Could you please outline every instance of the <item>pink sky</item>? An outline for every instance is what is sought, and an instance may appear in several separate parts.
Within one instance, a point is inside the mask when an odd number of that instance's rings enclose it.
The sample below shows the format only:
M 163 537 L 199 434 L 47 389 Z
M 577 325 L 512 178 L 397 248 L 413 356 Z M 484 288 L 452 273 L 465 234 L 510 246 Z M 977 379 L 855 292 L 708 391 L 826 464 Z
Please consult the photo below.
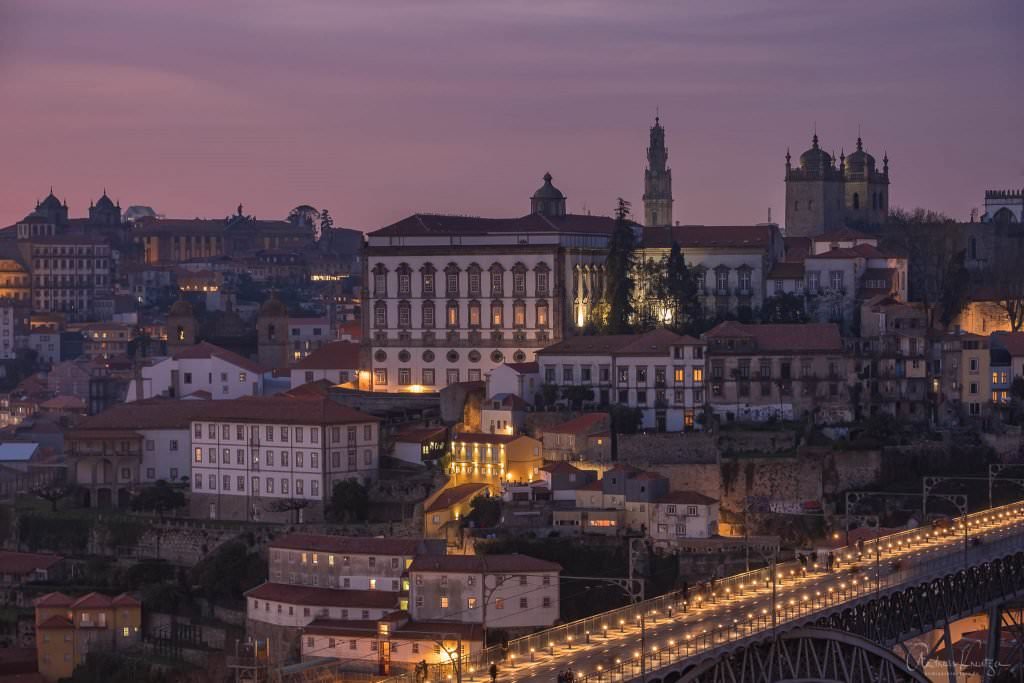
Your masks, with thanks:
M 640 205 L 647 129 L 658 106 L 667 129 L 678 220 L 688 223 L 747 223 L 782 217 L 784 153 L 805 150 L 815 122 L 825 150 L 852 149 L 860 124 L 868 151 L 891 158 L 893 205 L 931 207 L 965 220 L 988 188 L 1024 188 L 1021 75 L 1024 4 L 1017 0 L 869 0 L 844 4 L 805 0 L 502 0 L 0 0 L 0 225 L 14 223 L 54 186 L 78 217 L 105 186 L 122 205 L 146 204 L 171 217 L 223 217 L 241 203 L 259 218 L 281 217 L 300 202 L 330 209 L 339 225 L 373 230 L 417 211 L 489 215 L 523 215 L 543 173 L 550 170 L 573 212 L 609 213 L 620 195 Z

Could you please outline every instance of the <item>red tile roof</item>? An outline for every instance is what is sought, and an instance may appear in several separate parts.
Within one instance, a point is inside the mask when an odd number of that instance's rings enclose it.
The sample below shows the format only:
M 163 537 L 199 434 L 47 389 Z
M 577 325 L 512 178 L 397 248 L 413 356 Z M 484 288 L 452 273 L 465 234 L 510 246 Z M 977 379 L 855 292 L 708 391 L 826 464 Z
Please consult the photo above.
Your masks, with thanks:
M 373 590 L 345 590 L 267 582 L 246 592 L 247 598 L 310 606 L 366 608 L 387 609 L 398 606 L 398 593 L 393 591 Z
M 134 607 L 136 606 L 141 607 L 142 603 L 133 596 L 126 593 L 121 593 L 113 598 L 111 602 L 112 606 L 130 606 Z
M 65 616 L 57 615 L 52 615 L 41 622 L 36 626 L 37 630 L 73 629 L 75 628 L 72 623 Z
M 205 414 L 209 404 L 203 401 L 185 401 L 170 399 L 157 398 L 125 403 L 119 403 L 96 415 L 84 418 L 76 424 L 76 432 L 90 432 L 94 430 L 149 429 L 188 429 L 192 421 Z
M 41 553 L 29 553 L 9 551 L 0 551 L 0 574 L 23 575 L 31 573 L 38 569 L 43 570 L 48 569 L 60 563 L 64 559 L 61 555 Z
M 202 340 L 197 344 L 184 348 L 175 353 L 172 358 L 176 360 L 203 359 L 217 358 L 252 372 L 261 374 L 266 371 L 260 365 L 236 353 Z
M 539 363 L 535 362 L 513 363 L 506 363 L 503 364 L 519 374 L 535 374 L 539 373 Z
M 897 258 L 896 255 L 883 251 L 872 245 L 863 243 L 852 247 L 846 247 L 833 249 L 819 254 L 808 254 L 807 259 L 839 259 L 862 258 Z
M 515 554 L 496 554 L 492 555 L 449 555 L 433 557 L 417 557 L 409 568 L 409 572 L 452 573 L 506 573 L 559 572 L 563 569 L 559 564 L 525 555 Z
M 486 484 L 472 483 L 468 483 L 445 489 L 425 510 L 427 513 L 440 511 L 446 509 L 459 502 L 476 497 L 478 495 L 485 494 L 488 488 Z
M 408 621 L 392 631 L 392 637 L 399 637 L 403 640 L 424 640 L 433 643 L 440 635 L 453 639 L 458 636 L 464 641 L 482 641 L 482 627 L 478 624 L 470 624 L 454 622 Z M 303 628 L 303 634 L 348 637 L 365 637 L 377 639 L 377 623 L 373 621 L 359 621 L 318 618 Z M 398 619 L 407 618 L 407 612 L 398 612 L 387 617 Z
M 838 326 L 832 323 L 778 324 L 746 324 L 734 321 L 722 322 L 704 335 L 709 340 L 728 338 L 749 338 L 755 341 L 757 351 L 764 353 L 842 352 L 842 343 Z M 716 345 L 709 344 L 709 353 L 738 353 L 741 351 L 728 351 Z M 749 350 L 743 349 L 743 353 L 750 354 Z
M 611 234 L 615 226 L 615 220 L 605 216 L 568 215 L 555 217 L 533 214 L 517 218 L 485 218 L 466 216 L 423 214 L 415 214 L 393 224 L 369 233 L 368 237 L 389 236 L 429 236 L 540 233 L 586 233 Z
M 595 428 L 607 423 L 609 419 L 609 414 L 601 412 L 599 413 L 588 413 L 552 427 L 544 428 L 542 431 L 546 433 L 552 433 L 575 434 L 588 433 Z
M 993 340 L 999 343 L 1009 352 L 1011 356 L 1024 356 L 1024 332 L 1002 332 L 993 336 Z
M 768 280 L 781 279 L 803 279 L 805 271 L 804 263 L 800 262 L 777 262 L 767 276 Z
M 700 340 L 689 336 L 679 335 L 666 329 L 661 328 L 642 334 L 577 336 L 569 338 L 540 350 L 536 353 L 540 357 L 558 355 L 668 355 L 671 346 L 688 345 L 701 345 Z
M 303 370 L 358 370 L 360 366 L 360 343 L 345 341 L 336 341 L 325 345 L 314 351 L 293 366 L 294 369 Z
M 322 534 L 292 533 L 271 541 L 269 547 L 275 549 L 287 549 L 340 554 L 347 555 L 410 556 L 418 554 L 437 552 L 436 542 L 419 538 L 362 537 L 337 536 Z
M 299 397 L 284 395 L 241 398 L 215 401 L 204 403 L 203 419 L 298 424 L 338 424 L 380 422 L 379 418 L 340 404 L 328 398 L 316 396 L 310 397 Z
M 346 335 L 351 337 L 355 340 L 360 340 L 362 336 L 362 330 L 361 321 L 355 320 L 340 324 L 338 328 L 339 335 Z
M 393 437 L 396 442 L 421 443 L 425 441 L 444 439 L 447 434 L 447 428 L 443 427 L 436 427 L 414 428 L 404 430 Z
M 654 503 L 661 504 L 676 504 L 699 505 L 710 505 L 719 501 L 694 491 L 683 490 L 685 491 L 673 491 L 657 499 Z
M 656 227 L 648 227 L 644 229 L 642 245 L 646 248 L 670 248 L 673 242 L 677 242 L 683 251 L 689 248 L 752 248 L 763 249 L 768 247 L 774 235 L 778 235 L 778 226 L 766 224 L 760 225 L 720 226 L 692 225 Z
M 877 237 L 845 227 L 825 232 L 813 238 L 814 242 L 836 242 L 847 241 L 870 240 L 877 240 Z
M 457 433 L 453 438 L 453 442 L 459 442 L 483 444 L 507 444 L 522 437 L 524 435 L 511 435 L 484 433 Z
M 539 469 L 539 470 L 553 474 L 576 474 L 583 471 L 565 461 L 557 461 L 546 464 Z
M 37 607 L 68 607 L 76 600 L 65 594 L 58 592 L 51 592 L 43 595 L 33 601 L 33 605 Z
M 96 592 L 90 592 L 80 597 L 70 606 L 74 609 L 89 608 L 103 608 L 111 606 L 112 601 L 109 596 Z

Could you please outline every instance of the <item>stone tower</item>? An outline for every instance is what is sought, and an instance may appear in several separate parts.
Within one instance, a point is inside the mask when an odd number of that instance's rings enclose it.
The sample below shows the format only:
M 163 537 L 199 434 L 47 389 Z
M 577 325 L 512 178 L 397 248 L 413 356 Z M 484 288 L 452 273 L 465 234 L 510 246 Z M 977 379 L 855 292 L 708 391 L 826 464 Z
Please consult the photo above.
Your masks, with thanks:
M 888 156 L 883 157 L 883 170 L 877 170 L 874 157 L 864 150 L 861 138 L 857 138 L 856 149 L 850 156 L 840 155 L 838 167 L 833 156 L 820 148 L 817 134 L 812 137 L 812 147 L 799 156 L 799 167 L 793 168 L 788 150 L 786 156 L 785 174 L 786 192 L 785 230 L 786 236 L 813 236 L 844 227 L 862 229 L 883 224 L 888 216 L 889 196 Z
M 664 129 L 660 124 L 660 119 L 656 117 L 655 124 L 650 130 L 650 142 L 647 151 L 648 166 L 645 172 L 644 198 L 645 226 L 664 226 L 673 224 L 673 207 L 671 169 L 667 167 L 668 152 L 665 144 Z
M 102 196 L 93 204 L 89 207 L 89 221 L 92 225 L 115 226 L 121 224 L 121 211 L 119 205 L 114 203 L 109 197 L 104 189 Z
M 167 318 L 167 342 L 168 352 L 172 354 L 185 347 L 191 346 L 197 343 L 197 324 L 192 306 L 182 295 L 170 308 Z
M 265 368 L 271 369 L 284 367 L 288 365 L 289 340 L 288 335 L 288 325 L 289 319 L 287 307 L 277 297 L 276 292 L 272 292 L 270 297 L 260 308 L 257 319 L 258 362 Z
M 566 213 L 566 199 L 562 192 L 552 185 L 552 175 L 548 172 L 543 176 L 544 184 L 531 196 L 531 213 L 553 217 L 564 216 Z
M 863 149 L 862 139 L 858 136 L 855 150 L 850 156 L 841 158 L 844 190 L 845 225 L 856 228 L 882 225 L 886 221 L 889 203 L 888 196 L 889 182 L 887 153 L 883 158 L 883 170 L 878 172 L 874 157 Z

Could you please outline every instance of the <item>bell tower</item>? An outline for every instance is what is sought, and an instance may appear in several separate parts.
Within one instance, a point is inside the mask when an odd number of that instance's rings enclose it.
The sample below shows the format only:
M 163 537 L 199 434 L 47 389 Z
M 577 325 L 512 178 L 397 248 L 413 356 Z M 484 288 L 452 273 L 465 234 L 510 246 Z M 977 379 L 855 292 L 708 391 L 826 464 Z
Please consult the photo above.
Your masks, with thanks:
M 645 173 L 644 200 L 645 226 L 669 226 L 673 224 L 673 209 L 671 169 L 667 167 L 668 152 L 665 143 L 665 130 L 660 124 L 660 118 L 656 117 L 654 126 L 650 128 L 650 139 L 647 155 L 648 164 Z

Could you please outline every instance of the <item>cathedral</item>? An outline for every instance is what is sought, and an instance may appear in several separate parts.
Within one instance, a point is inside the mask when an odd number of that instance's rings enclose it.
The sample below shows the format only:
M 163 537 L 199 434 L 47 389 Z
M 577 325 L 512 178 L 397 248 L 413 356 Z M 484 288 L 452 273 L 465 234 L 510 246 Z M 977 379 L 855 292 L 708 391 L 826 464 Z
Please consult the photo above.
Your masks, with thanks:
M 867 228 L 883 224 L 887 218 L 889 203 L 889 172 L 887 155 L 883 157 L 882 170 L 877 169 L 875 158 L 863 149 L 862 139 L 858 136 L 855 151 L 848 156 L 841 153 L 837 164 L 834 156 L 820 149 L 818 135 L 814 133 L 811 148 L 799 156 L 799 165 L 794 167 L 788 150 L 786 155 L 785 170 L 786 199 L 785 230 L 787 236 L 813 236 L 844 227 Z

